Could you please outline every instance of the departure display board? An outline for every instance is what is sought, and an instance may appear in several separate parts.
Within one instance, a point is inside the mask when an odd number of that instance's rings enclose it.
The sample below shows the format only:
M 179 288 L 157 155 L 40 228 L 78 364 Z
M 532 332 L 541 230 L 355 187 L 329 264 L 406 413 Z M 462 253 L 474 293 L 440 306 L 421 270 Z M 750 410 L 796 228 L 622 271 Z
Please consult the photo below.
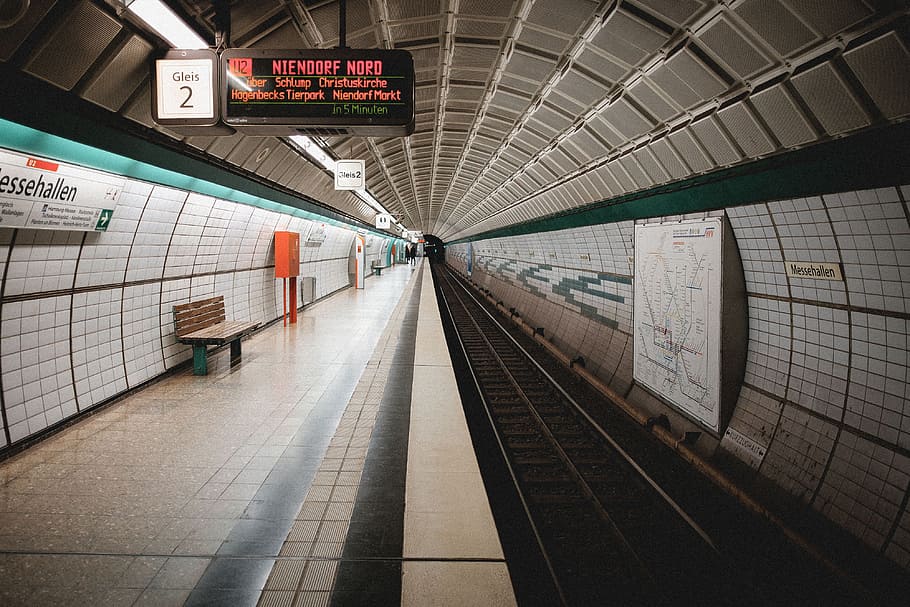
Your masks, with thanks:
M 414 75 L 413 58 L 408 51 L 376 49 L 317 49 L 295 50 L 229 49 L 221 54 L 221 68 L 224 91 L 222 98 L 222 120 L 231 127 L 268 134 L 278 134 L 335 129 L 351 134 L 405 136 L 414 131 Z

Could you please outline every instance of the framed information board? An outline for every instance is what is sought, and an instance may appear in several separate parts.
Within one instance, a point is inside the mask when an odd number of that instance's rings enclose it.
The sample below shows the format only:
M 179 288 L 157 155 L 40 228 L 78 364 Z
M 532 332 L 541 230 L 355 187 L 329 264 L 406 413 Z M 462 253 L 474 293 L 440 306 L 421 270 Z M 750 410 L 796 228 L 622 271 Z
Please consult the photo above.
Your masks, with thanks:
M 222 98 L 222 120 L 229 126 L 258 134 L 285 135 L 308 131 L 362 135 L 406 136 L 414 131 L 414 76 L 413 57 L 405 50 L 363 49 L 316 49 L 294 50 L 230 49 L 221 54 Z
M 723 222 L 716 217 L 697 221 L 635 225 L 635 262 L 633 316 L 633 332 L 635 339 L 633 366 L 634 379 L 713 432 L 721 431 L 721 378 L 722 262 Z

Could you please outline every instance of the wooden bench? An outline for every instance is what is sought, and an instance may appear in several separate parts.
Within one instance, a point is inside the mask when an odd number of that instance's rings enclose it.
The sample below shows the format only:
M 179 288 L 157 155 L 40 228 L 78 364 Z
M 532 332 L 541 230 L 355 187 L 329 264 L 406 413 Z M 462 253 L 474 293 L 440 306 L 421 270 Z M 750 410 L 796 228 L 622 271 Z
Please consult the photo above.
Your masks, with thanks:
M 371 261 L 371 269 L 375 272 L 377 276 L 381 276 L 381 271 L 391 266 L 386 265 L 382 265 L 376 260 Z
M 220 346 L 226 343 L 231 343 L 231 361 L 239 359 L 241 355 L 241 338 L 257 328 L 259 323 L 226 320 L 223 295 L 174 306 L 174 320 L 177 339 L 180 343 L 193 345 L 193 369 L 195 375 L 207 375 L 206 353 L 208 345 Z

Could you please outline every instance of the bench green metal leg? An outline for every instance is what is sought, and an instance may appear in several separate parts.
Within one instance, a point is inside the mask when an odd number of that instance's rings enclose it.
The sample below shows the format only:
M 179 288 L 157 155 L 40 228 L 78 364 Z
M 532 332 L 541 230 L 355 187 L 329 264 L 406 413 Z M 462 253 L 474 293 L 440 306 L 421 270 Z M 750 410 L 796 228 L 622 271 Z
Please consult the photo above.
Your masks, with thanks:
M 207 375 L 206 346 L 194 344 L 193 347 L 193 369 L 194 375 Z
M 231 361 L 238 360 L 241 356 L 241 340 L 242 339 L 238 338 L 230 342 Z

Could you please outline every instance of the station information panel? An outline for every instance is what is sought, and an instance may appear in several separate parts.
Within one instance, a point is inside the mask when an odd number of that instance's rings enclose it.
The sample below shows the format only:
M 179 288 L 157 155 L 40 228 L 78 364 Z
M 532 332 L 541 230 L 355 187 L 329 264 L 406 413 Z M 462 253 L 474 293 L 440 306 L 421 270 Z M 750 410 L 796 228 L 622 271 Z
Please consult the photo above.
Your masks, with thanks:
M 402 50 L 368 49 L 316 49 L 294 50 L 230 49 L 221 54 L 222 98 L 222 121 L 235 128 L 258 128 L 266 133 L 273 127 L 290 131 L 295 128 L 337 129 L 354 134 L 405 136 L 414 131 L 414 61 L 409 52 Z

